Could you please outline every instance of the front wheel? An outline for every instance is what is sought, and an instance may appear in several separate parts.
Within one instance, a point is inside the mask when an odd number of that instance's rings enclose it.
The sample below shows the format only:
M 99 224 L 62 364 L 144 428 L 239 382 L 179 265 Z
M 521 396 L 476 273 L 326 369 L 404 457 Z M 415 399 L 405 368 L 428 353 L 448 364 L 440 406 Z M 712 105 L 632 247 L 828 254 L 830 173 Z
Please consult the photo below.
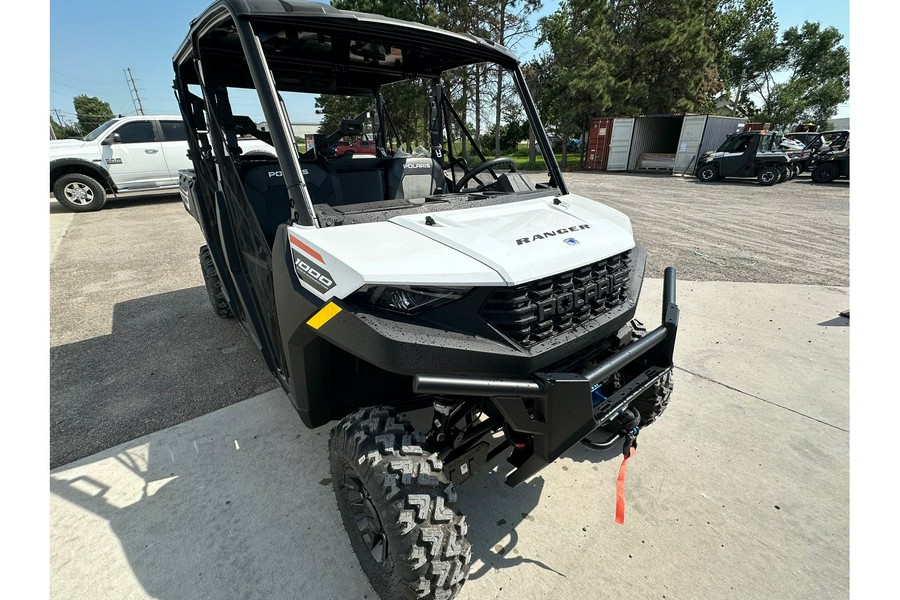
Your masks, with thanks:
M 631 403 L 631 407 L 636 409 L 640 415 L 640 427 L 645 427 L 653 423 L 667 408 L 673 389 L 672 371 L 669 371 L 651 387 L 643 392 Z M 647 333 L 646 327 L 638 319 L 634 319 L 629 323 L 630 333 L 622 343 L 626 346 L 644 337 Z M 629 365 L 623 369 L 623 374 L 627 377 L 634 377 L 642 373 L 643 367 L 639 365 Z
M 704 165 L 699 169 L 697 173 L 697 177 L 700 181 L 705 183 L 717 180 L 719 178 L 718 169 L 715 165 Z
M 102 184 L 92 177 L 79 173 L 69 173 L 58 178 L 53 187 L 54 196 L 60 204 L 73 211 L 80 212 L 99 211 L 107 201 L 106 192 Z
M 471 559 L 471 546 L 466 539 L 467 523 L 455 508 L 456 492 L 443 473 L 441 461 L 424 448 L 424 437 L 415 431 L 407 419 L 390 408 L 365 408 L 345 418 L 332 430 L 329 442 L 329 460 L 333 486 L 342 520 L 359 563 L 373 587 L 383 599 L 415 600 L 449 600 L 456 595 L 468 576 Z
M 776 166 L 770 165 L 765 166 L 758 172 L 757 177 L 759 184 L 766 186 L 771 186 L 778 182 L 780 178 L 780 171 Z
M 829 183 L 835 180 L 838 175 L 838 170 L 837 165 L 831 163 L 819 164 L 814 168 L 811 174 L 812 180 L 817 183 Z

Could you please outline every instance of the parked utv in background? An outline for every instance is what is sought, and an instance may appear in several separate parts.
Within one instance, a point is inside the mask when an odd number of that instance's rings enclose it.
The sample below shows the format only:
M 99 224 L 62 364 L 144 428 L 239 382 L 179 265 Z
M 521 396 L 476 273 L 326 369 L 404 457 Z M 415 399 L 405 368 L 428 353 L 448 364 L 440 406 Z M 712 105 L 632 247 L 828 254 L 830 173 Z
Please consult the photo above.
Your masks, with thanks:
M 810 167 L 812 180 L 817 183 L 829 183 L 839 178 L 849 178 L 849 160 L 850 150 L 847 146 L 846 148 L 822 153 L 815 157 Z
M 849 148 L 849 138 L 850 134 L 849 130 L 835 130 L 833 131 L 816 132 L 814 136 L 808 140 L 804 148 L 802 156 L 798 162 L 801 172 L 808 171 L 812 172 L 812 165 L 820 155 L 827 154 L 831 152 L 839 152 Z
M 633 319 L 647 260 L 624 213 L 568 191 L 527 87 L 519 62 L 508 49 L 480 38 L 302 0 L 218 0 L 191 23 L 190 32 L 174 56 L 175 89 L 185 121 L 194 169 L 181 174 L 182 190 L 207 242 L 198 252 L 212 306 L 221 317 L 236 317 L 250 336 L 307 427 L 319 427 L 340 420 L 330 433 L 329 462 L 338 508 L 361 567 L 383 600 L 453 598 L 468 576 L 471 560 L 466 521 L 456 508 L 456 487 L 504 455 L 511 466 L 505 481 L 513 487 L 529 479 L 575 444 L 630 454 L 639 431 L 660 417 L 672 393 L 673 352 L 678 324 L 674 268 L 665 269 L 660 326 L 648 331 Z M 445 89 L 445 80 L 456 69 L 483 63 L 501 66 L 510 77 L 548 167 L 547 179 L 536 183 L 517 171 L 512 157 L 485 157 Z M 361 97 L 369 107 L 299 154 L 289 125 L 288 103 L 297 92 Z M 427 139 L 404 139 L 392 124 L 392 84 L 419 91 Z M 232 113 L 233 101 L 245 89 L 254 90 L 270 133 L 257 132 L 250 118 Z M 275 146 L 276 161 L 243 156 L 235 140 L 247 128 Z M 337 156 L 319 152 L 344 138 L 356 139 L 371 132 L 375 155 Z M 416 431 L 406 414 L 423 409 L 431 411 L 427 427 Z M 473 154 L 469 159 L 453 152 L 464 135 Z
M 728 137 L 716 151 L 707 152 L 700 156 L 695 172 L 696 177 L 702 182 L 709 182 L 727 178 L 756 178 L 759 183 L 767 186 L 787 181 L 795 175 L 795 159 L 791 153 L 778 150 L 781 137 L 780 133 L 754 130 L 735 134 Z

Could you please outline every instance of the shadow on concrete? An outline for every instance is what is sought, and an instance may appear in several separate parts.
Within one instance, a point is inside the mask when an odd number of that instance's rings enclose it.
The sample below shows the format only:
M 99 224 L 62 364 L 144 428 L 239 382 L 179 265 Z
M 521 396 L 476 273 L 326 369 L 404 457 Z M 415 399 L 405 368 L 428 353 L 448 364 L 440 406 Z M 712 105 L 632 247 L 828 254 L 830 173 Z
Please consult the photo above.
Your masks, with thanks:
M 50 348 L 50 467 L 54 468 L 149 433 L 174 425 L 272 389 L 277 384 L 237 321 L 218 318 L 211 309 L 205 287 L 197 287 L 145 297 L 116 304 L 113 310 L 111 334 Z
M 544 487 L 544 477 L 537 476 L 515 488 L 510 488 L 504 484 L 505 475 L 513 468 L 503 459 L 498 458 L 482 471 L 458 488 L 459 498 L 458 503 L 469 524 L 467 537 L 472 546 L 473 565 L 468 580 L 478 579 L 491 571 L 516 567 L 525 564 L 531 564 L 565 578 L 562 573 L 542 561 L 530 557 L 518 547 L 519 537 L 516 529 L 523 521 L 536 519 L 532 513 L 538 504 Z
M 68 503 L 51 502 L 51 520 L 55 529 L 68 532 L 50 558 L 60 582 L 53 585 L 90 586 L 92 571 L 102 572 L 119 586 L 101 597 L 125 597 L 133 584 L 123 571 L 106 573 L 104 563 L 127 565 L 147 596 L 160 600 L 213 598 L 268 599 L 279 598 L 377 600 L 358 564 L 340 520 L 328 474 L 327 427 L 307 431 L 282 393 L 276 391 L 138 441 L 115 453 L 70 465 L 50 477 L 50 493 Z M 516 527 L 533 516 L 545 484 L 540 475 L 512 490 L 502 482 L 509 467 L 500 458 L 457 489 L 459 507 L 469 522 L 468 537 L 473 549 L 472 581 L 493 571 L 528 564 L 565 578 L 549 559 L 537 560 L 520 548 Z M 100 518 L 109 527 L 84 526 L 84 514 L 71 504 Z M 83 544 L 87 554 L 73 564 L 70 554 L 73 544 Z M 80 569 L 78 581 L 66 584 L 68 568 Z
M 51 512 L 55 527 L 70 528 L 66 542 L 50 555 L 58 579 L 52 583 L 59 597 L 76 597 L 94 591 L 97 597 L 143 597 L 165 600 L 305 598 L 309 600 L 376 597 L 362 574 L 339 522 L 330 485 L 320 484 L 326 469 L 324 435 L 304 432 L 301 440 L 299 419 L 280 418 L 249 438 L 241 437 L 239 451 L 223 436 L 200 434 L 197 439 L 153 438 L 145 444 L 133 446 L 97 463 L 50 475 L 50 492 L 84 511 L 57 502 Z M 102 519 L 105 526 L 82 529 L 69 523 L 85 521 L 84 510 Z M 70 548 L 86 543 L 81 557 L 73 564 Z M 127 564 L 138 586 L 123 567 Z M 265 446 L 278 446 L 279 452 L 273 452 Z M 74 567 L 77 578 L 66 571 Z
M 839 316 L 829 320 L 818 323 L 819 326 L 832 327 L 845 327 L 849 326 L 849 318 Z
M 181 202 L 180 196 L 177 190 L 163 193 L 159 192 L 148 193 L 148 192 L 132 195 L 114 196 L 109 194 L 107 201 L 101 210 L 109 210 L 126 209 L 130 207 L 142 205 L 167 204 L 175 202 Z M 69 213 L 80 214 L 90 214 L 90 212 L 84 213 L 76 213 L 61 205 L 51 194 L 49 199 L 50 201 L 49 214 Z

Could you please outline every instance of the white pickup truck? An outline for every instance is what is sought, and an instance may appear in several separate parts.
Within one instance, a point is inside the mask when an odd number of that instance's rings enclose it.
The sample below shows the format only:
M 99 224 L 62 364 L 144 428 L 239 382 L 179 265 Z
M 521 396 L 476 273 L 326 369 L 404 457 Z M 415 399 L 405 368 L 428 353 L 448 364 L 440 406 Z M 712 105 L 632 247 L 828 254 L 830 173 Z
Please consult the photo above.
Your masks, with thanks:
M 50 189 L 59 203 L 70 210 L 81 212 L 101 210 L 109 193 L 118 196 L 132 192 L 155 190 L 176 192 L 179 184 L 178 171 L 193 166 L 187 155 L 188 145 L 182 117 L 176 115 L 113 117 L 82 138 L 50 141 Z M 245 138 L 237 141 L 244 152 L 258 152 L 275 156 L 274 148 L 255 138 Z

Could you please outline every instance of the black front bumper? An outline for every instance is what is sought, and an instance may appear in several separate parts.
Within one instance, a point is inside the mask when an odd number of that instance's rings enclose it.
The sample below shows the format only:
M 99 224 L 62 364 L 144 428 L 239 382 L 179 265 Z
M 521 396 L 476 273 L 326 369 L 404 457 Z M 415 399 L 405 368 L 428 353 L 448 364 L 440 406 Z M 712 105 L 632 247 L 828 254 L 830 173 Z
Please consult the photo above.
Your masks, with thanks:
M 599 427 L 606 425 L 629 406 L 634 399 L 671 371 L 679 317 L 675 294 L 676 277 L 674 267 L 665 269 L 661 325 L 599 364 L 577 372 L 536 373 L 532 379 L 495 379 L 416 375 L 413 383 L 416 393 L 490 397 L 513 431 L 533 437 L 533 451 L 507 476 L 506 483 L 514 487 L 529 478 Z M 603 402 L 595 407 L 591 393 L 597 386 L 637 360 L 644 367 L 640 374 L 623 383 L 619 389 Z

